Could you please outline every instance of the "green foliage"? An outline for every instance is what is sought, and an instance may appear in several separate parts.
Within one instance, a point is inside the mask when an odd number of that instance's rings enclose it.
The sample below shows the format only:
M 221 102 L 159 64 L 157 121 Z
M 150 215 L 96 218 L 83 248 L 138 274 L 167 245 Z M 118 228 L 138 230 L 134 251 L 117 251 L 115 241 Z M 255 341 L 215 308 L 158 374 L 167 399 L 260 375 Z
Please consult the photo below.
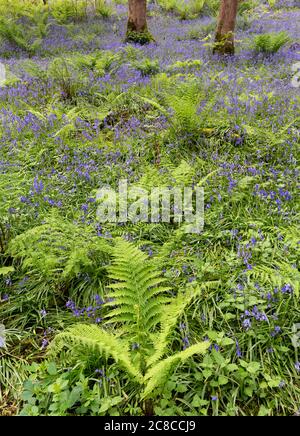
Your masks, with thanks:
M 100 273 L 103 264 L 107 258 L 111 249 L 108 243 L 104 240 L 97 237 L 92 229 L 81 229 L 76 225 L 58 218 L 50 217 L 45 224 L 33 228 L 17 236 L 10 242 L 9 253 L 16 259 L 22 259 L 22 268 L 41 277 L 53 280 L 70 280 L 75 277 L 80 272 L 86 272 L 97 269 Z
M 209 95 L 208 90 L 206 90 L 206 94 L 196 81 L 190 80 L 180 85 L 172 92 L 166 94 L 165 99 L 171 111 L 172 117 L 171 125 L 174 133 L 184 135 L 188 134 L 192 142 L 194 136 L 199 134 L 201 128 L 205 123 L 211 107 L 213 105 L 214 97 Z M 204 107 L 201 114 L 199 113 L 200 103 L 204 103 Z M 195 65 L 196 61 L 192 64 Z
M 105 0 L 97 0 L 93 3 L 95 3 L 95 9 L 96 15 L 98 15 L 102 17 L 103 18 L 107 18 L 111 16 L 114 12 L 113 6 L 112 3 L 109 3 Z
M 13 44 L 32 55 L 40 48 L 42 42 L 41 39 L 35 37 L 35 29 L 31 30 L 30 31 L 30 27 L 26 28 L 22 25 L 15 22 L 11 19 L 9 20 L 5 19 L 1 19 L 0 24 L 0 37 L 5 40 Z
M 133 43 L 143 45 L 147 44 L 154 41 L 154 39 L 150 32 L 149 31 L 139 32 L 138 32 L 131 30 L 126 33 L 125 43 L 126 42 Z
M 142 76 L 151 76 L 156 74 L 159 73 L 160 69 L 159 62 L 156 60 L 152 60 L 147 58 L 142 61 L 135 63 L 134 66 L 137 70 L 141 72 Z
M 244 14 L 248 15 L 249 13 L 253 11 L 258 4 L 258 1 L 256 0 L 249 0 L 251 1 L 245 0 L 247 1 L 240 1 L 238 10 L 239 14 L 244 15 Z
M 125 399 L 120 392 L 116 392 L 107 386 L 101 383 L 90 374 L 86 375 L 83 367 L 78 367 L 66 372 L 59 370 L 53 361 L 39 365 L 35 364 L 31 365 L 28 369 L 31 374 L 29 379 L 25 382 L 22 396 L 24 401 L 24 406 L 19 416 L 68 416 L 75 415 L 80 416 L 85 415 L 102 416 L 108 414 L 117 415 L 117 411 L 116 406 L 125 401 Z M 103 387 L 106 389 L 107 395 L 103 399 Z
M 58 85 L 60 89 L 60 93 L 63 99 L 68 100 L 73 100 L 77 97 L 79 89 L 82 85 L 82 81 L 79 76 L 78 72 L 72 63 L 68 60 L 61 58 L 57 58 L 52 61 L 49 67 L 49 73 L 51 77 L 55 80 Z
M 272 54 L 277 52 L 286 44 L 290 41 L 290 37 L 288 36 L 286 32 L 280 32 L 276 33 L 268 33 L 255 36 L 253 42 L 253 49 L 257 52 L 268 54 Z
M 187 2 L 183 0 L 159 0 L 158 3 L 160 7 L 164 10 L 168 12 L 175 12 L 182 20 L 193 19 L 198 17 L 206 12 L 216 14 L 219 8 L 219 4 L 218 0 L 194 0 Z
M 43 40 L 47 35 L 50 23 L 48 23 L 49 13 L 47 8 L 40 4 L 38 6 L 28 7 L 17 12 L 13 6 L 10 10 L 5 9 L 6 12 L 3 14 L 0 20 L 0 38 L 10 43 L 27 52 L 31 56 L 37 53 L 41 48 Z M 22 20 L 16 20 L 16 15 L 23 16 Z M 15 10 L 15 14 L 9 15 Z
M 16 414 L 37 415 L 143 415 L 153 399 L 154 413 L 160 416 L 248 415 L 271 416 L 299 414 L 300 394 L 296 327 L 300 319 L 299 292 L 299 218 L 297 153 L 299 144 L 299 96 L 291 84 L 298 41 L 293 24 L 288 30 L 294 43 L 275 57 L 254 56 L 248 48 L 255 33 L 286 29 L 298 12 L 290 9 L 297 3 L 241 1 L 237 24 L 240 55 L 230 59 L 212 58 L 209 48 L 215 29 L 220 0 L 182 2 L 161 0 L 161 8 L 151 4 L 149 26 L 157 36 L 158 45 L 119 44 L 124 36 L 126 7 L 118 8 L 118 15 L 106 21 L 114 2 L 95 1 L 50 1 L 44 8 L 42 0 L 0 0 L 0 20 L 3 24 L 1 53 L 7 74 L 0 93 L 0 416 Z M 95 192 L 106 184 L 118 190 L 118 180 L 127 178 L 128 186 L 150 190 L 155 187 L 205 187 L 205 226 L 200 234 L 189 234 L 186 222 L 175 222 L 171 199 L 170 222 L 97 223 Z M 55 364 L 43 358 L 54 338 Z M 211 346 L 200 359 L 203 341 Z M 29 378 L 23 394 L 21 399 L 22 383 Z M 116 2 L 127 7 L 126 0 Z
M 178 61 L 175 63 L 169 66 L 168 70 L 172 72 L 183 71 L 187 71 L 195 69 L 200 69 L 200 68 L 203 64 L 201 60 L 188 60 L 186 61 Z
M 147 259 L 146 255 L 140 251 L 132 244 L 119 239 L 113 254 L 115 263 L 109 268 L 111 280 L 116 281 L 111 287 L 110 302 L 106 305 L 115 307 L 107 315 L 108 322 L 120 327 L 110 332 L 95 326 L 78 324 L 57 335 L 52 344 L 50 350 L 51 354 L 58 354 L 66 347 L 71 350 L 80 349 L 83 354 L 97 352 L 101 355 L 112 358 L 121 368 L 125 370 L 131 379 L 140 386 L 140 394 L 142 399 L 153 397 L 155 391 L 158 387 L 163 386 L 174 366 L 179 363 L 183 363 L 195 354 L 204 354 L 210 343 L 204 342 L 193 345 L 185 350 L 165 358 L 168 349 L 173 331 L 184 310 L 193 301 L 198 291 L 182 294 L 172 300 L 164 295 L 170 288 L 162 286 L 163 280 Z M 156 331 L 159 324 L 161 325 L 160 330 Z
M 87 18 L 88 8 L 88 2 L 83 0 L 56 0 L 51 3 L 50 7 L 52 16 L 60 23 L 66 23 L 71 20 L 79 21 Z

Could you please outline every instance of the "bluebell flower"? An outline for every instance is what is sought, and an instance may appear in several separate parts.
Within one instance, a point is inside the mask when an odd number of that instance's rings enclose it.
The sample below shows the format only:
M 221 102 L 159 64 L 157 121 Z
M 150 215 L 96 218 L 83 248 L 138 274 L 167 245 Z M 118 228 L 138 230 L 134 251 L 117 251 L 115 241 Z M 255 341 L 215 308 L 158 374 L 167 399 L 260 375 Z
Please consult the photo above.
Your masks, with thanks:
M 294 366 L 297 372 L 300 372 L 300 362 L 299 361 L 295 362 L 295 365 Z
M 44 349 L 48 346 L 49 342 L 48 339 L 44 338 L 43 337 L 41 348 Z
M 248 318 L 247 318 L 243 321 L 242 325 L 245 330 L 249 330 L 251 327 L 251 320 Z
M 236 353 L 237 357 L 240 357 L 238 358 L 242 357 L 242 353 L 240 349 L 238 340 L 236 339 Z
M 287 293 L 291 294 L 293 292 L 293 288 L 290 284 L 285 284 L 281 289 L 281 291 L 283 294 Z
M 281 331 L 281 328 L 279 326 L 275 326 L 274 330 L 269 334 L 273 337 L 274 337 L 278 335 Z

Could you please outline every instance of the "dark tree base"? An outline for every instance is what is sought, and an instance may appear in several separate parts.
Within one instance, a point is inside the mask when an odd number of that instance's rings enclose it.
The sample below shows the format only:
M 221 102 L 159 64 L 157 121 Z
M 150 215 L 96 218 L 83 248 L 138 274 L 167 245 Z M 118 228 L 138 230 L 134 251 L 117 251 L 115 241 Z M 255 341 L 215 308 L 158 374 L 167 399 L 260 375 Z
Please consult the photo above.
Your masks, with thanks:
M 135 31 L 127 31 L 125 39 L 125 42 L 134 43 L 141 44 L 139 45 L 144 45 L 154 41 L 154 39 L 150 32 L 148 31 L 139 32 Z
M 235 49 L 234 45 L 233 36 L 231 35 L 216 35 L 215 43 L 213 49 L 213 54 L 230 55 L 234 55 L 235 53 Z

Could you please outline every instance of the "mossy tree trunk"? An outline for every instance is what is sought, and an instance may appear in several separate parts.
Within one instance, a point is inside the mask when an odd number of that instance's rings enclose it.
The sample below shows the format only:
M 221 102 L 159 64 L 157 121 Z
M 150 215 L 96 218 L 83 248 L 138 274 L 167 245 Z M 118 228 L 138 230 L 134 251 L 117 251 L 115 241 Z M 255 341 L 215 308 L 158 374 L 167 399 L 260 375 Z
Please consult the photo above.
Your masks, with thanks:
M 147 0 L 128 0 L 128 20 L 127 27 L 126 40 L 130 42 L 145 43 L 149 42 L 152 39 L 147 26 Z
M 238 7 L 239 0 L 221 0 L 220 10 L 215 39 L 215 44 L 213 52 L 215 53 L 233 55 L 235 51 L 234 44 L 234 34 L 236 22 Z

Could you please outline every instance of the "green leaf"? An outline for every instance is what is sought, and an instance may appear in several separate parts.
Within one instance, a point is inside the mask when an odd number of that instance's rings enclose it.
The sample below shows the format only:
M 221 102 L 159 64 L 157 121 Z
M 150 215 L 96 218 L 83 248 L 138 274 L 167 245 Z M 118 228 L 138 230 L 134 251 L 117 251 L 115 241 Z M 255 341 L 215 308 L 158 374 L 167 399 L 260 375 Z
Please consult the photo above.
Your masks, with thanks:
M 233 339 L 229 338 L 223 338 L 219 343 L 219 345 L 224 346 L 233 345 L 235 343 Z
M 230 372 L 232 372 L 238 370 L 238 366 L 235 364 L 228 364 L 226 367 L 226 369 Z
M 213 331 L 207 331 L 206 334 L 211 341 L 216 342 L 217 342 L 219 338 L 220 339 L 221 336 L 219 332 Z
M 227 384 L 229 380 L 226 376 L 221 375 L 218 377 L 218 381 L 219 385 L 225 385 Z
M 219 352 L 214 349 L 212 351 L 212 355 L 216 363 L 222 367 L 226 365 L 226 361 L 223 356 L 222 356 L 220 352 Z
M 57 368 L 55 363 L 54 362 L 50 362 L 47 366 L 47 371 L 49 375 L 56 375 L 57 373 Z
M 209 402 L 206 400 L 201 399 L 197 394 L 193 397 L 193 399 L 191 405 L 193 407 L 197 407 L 195 408 L 207 405 Z
M 272 388 L 278 388 L 280 383 L 283 380 L 279 377 L 275 377 L 273 378 L 272 378 L 267 382 L 269 387 Z
M 187 391 L 187 386 L 183 384 L 179 384 L 181 385 L 177 385 L 176 390 L 178 393 L 183 393 Z
M 212 371 L 208 369 L 204 369 L 202 372 L 204 377 L 207 379 L 208 378 L 212 375 Z
M 249 373 L 253 374 L 257 373 L 260 369 L 261 366 L 259 362 L 250 362 L 247 367 L 248 368 L 246 368 Z
M 11 273 L 15 271 L 15 268 L 11 266 L 7 267 L 4 267 L 0 268 L 0 276 L 2 275 L 6 275 Z
M 111 400 L 112 407 L 113 406 L 120 404 L 123 400 L 124 399 L 120 396 L 115 396 L 117 397 L 113 397 Z
M 269 409 L 263 405 L 261 405 L 258 413 L 258 416 L 268 416 L 271 411 L 271 409 Z
M 253 389 L 249 387 L 246 387 L 244 390 L 245 395 L 249 396 L 247 397 L 252 397 L 253 393 Z
M 76 345 L 82 348 L 86 347 L 92 351 L 97 351 L 103 354 L 111 357 L 123 368 L 130 374 L 133 379 L 139 383 L 142 383 L 143 379 L 142 375 L 138 368 L 134 365 L 128 352 L 129 346 L 127 342 L 104 330 L 95 325 L 76 324 L 65 331 L 57 335 L 49 348 L 49 354 L 56 352 L 63 347 L 68 346 L 72 349 Z
M 147 372 L 145 376 L 145 380 L 147 383 L 144 391 L 141 398 L 147 398 L 152 393 L 155 388 L 164 384 L 170 373 L 175 365 L 179 363 L 183 363 L 194 355 L 197 354 L 204 354 L 210 346 L 210 342 L 202 342 L 197 344 L 196 344 L 189 347 L 183 351 L 179 352 L 174 355 L 167 358 L 161 361 L 154 366 Z

